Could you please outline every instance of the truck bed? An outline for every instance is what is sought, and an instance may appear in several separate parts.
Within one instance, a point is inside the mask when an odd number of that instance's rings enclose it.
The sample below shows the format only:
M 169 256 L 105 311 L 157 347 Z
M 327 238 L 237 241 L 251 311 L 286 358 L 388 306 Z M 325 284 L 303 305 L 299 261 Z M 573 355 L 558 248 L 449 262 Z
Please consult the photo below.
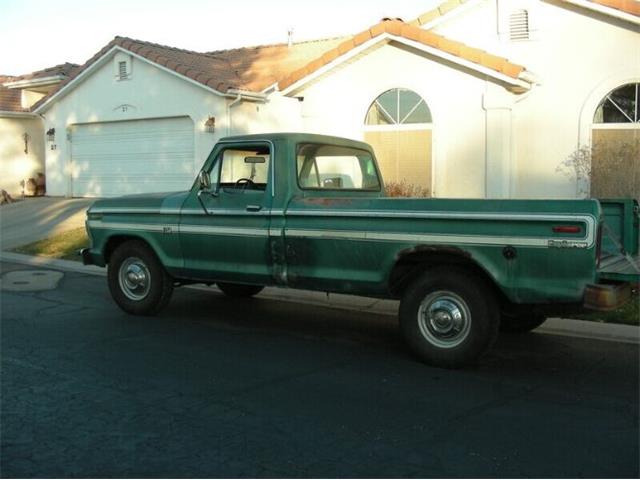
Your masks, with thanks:
M 633 256 L 629 255 L 610 255 L 601 259 L 600 266 L 598 270 L 600 279 L 627 281 L 631 281 L 640 282 L 640 253 Z

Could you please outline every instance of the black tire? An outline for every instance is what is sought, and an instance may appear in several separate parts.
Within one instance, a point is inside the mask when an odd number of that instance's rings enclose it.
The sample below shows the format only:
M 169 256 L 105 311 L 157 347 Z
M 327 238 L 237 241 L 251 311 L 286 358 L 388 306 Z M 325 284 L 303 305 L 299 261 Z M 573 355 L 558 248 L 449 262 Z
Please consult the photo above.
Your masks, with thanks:
M 546 321 L 546 317 L 542 315 L 533 313 L 529 313 L 517 315 L 503 313 L 501 317 L 500 328 L 501 333 L 520 334 L 530 332 L 541 325 Z
M 112 297 L 121 309 L 128 313 L 136 315 L 154 315 L 164 308 L 170 299 L 173 291 L 173 280 L 166 271 L 151 248 L 141 240 L 130 240 L 118 246 L 111 256 L 108 268 L 108 284 Z
M 497 338 L 500 321 L 499 310 L 492 290 L 485 280 L 466 270 L 454 267 L 437 267 L 427 271 L 414 281 L 404 293 L 401 299 L 399 314 L 401 330 L 406 341 L 413 351 L 423 362 L 439 367 L 456 368 L 472 363 L 490 348 Z
M 226 295 L 233 298 L 246 298 L 251 297 L 261 292 L 265 287 L 258 285 L 249 285 L 230 283 L 222 282 L 218 282 L 217 285 L 220 290 Z

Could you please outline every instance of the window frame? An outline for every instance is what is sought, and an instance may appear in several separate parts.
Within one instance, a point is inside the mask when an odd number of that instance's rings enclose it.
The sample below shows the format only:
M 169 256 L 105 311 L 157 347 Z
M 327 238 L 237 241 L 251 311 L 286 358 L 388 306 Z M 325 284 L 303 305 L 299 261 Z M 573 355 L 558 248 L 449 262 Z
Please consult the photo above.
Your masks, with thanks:
M 627 127 L 640 125 L 640 82 L 634 82 L 632 81 L 618 86 L 607 93 L 599 102 L 593 114 L 592 121 L 592 125 L 597 128 L 607 128 L 602 126 L 610 125 L 623 126 Z M 635 104 L 634 119 L 631 119 L 627 114 L 611 97 L 615 92 L 628 86 L 635 86 Z M 603 121 L 597 122 L 595 120 L 599 110 L 603 108 L 608 101 L 625 117 L 630 120 L 623 122 L 608 122 L 604 121 L 604 111 L 602 115 Z
M 272 198 L 275 194 L 275 183 L 274 164 L 275 150 L 274 145 L 271 141 L 265 140 L 257 141 L 229 142 L 219 142 L 220 148 L 215 154 L 214 158 L 208 171 L 210 175 L 215 173 L 215 181 L 212 177 L 212 185 L 217 194 L 226 193 L 231 195 L 242 192 L 254 192 L 258 194 L 266 195 L 270 190 Z M 224 158 L 224 153 L 229 150 L 245 150 L 259 147 L 267 147 L 269 151 L 269 163 L 266 178 L 267 182 L 264 190 L 244 189 L 233 189 L 233 187 L 223 186 L 221 181 L 222 169 L 222 165 Z

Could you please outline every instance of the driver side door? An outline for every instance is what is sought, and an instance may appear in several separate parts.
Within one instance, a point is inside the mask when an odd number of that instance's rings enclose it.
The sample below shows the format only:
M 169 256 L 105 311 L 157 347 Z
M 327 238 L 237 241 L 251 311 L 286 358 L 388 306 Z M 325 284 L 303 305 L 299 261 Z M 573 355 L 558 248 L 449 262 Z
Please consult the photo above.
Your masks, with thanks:
M 270 143 L 226 143 L 208 167 L 212 185 L 208 191 L 202 191 L 198 199 L 198 187 L 193 189 L 181 212 L 180 239 L 184 260 L 185 275 L 190 278 L 231 282 L 262 284 L 270 283 L 272 261 L 269 245 L 269 230 L 272 193 L 271 178 L 272 149 Z

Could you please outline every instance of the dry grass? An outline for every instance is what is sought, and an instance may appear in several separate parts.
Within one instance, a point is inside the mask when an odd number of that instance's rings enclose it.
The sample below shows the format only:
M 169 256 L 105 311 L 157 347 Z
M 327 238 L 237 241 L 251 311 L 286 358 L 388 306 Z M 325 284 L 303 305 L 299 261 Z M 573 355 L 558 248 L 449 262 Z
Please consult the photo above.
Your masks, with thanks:
M 387 197 L 397 197 L 420 198 L 426 198 L 431 197 L 430 189 L 417 185 L 408 183 L 408 182 L 404 180 L 400 182 L 389 182 L 385 184 L 385 193 Z
M 45 239 L 15 248 L 13 251 L 17 253 L 61 259 L 70 260 L 81 261 L 78 251 L 81 249 L 89 246 L 89 240 L 84 228 L 78 228 L 54 235 Z

